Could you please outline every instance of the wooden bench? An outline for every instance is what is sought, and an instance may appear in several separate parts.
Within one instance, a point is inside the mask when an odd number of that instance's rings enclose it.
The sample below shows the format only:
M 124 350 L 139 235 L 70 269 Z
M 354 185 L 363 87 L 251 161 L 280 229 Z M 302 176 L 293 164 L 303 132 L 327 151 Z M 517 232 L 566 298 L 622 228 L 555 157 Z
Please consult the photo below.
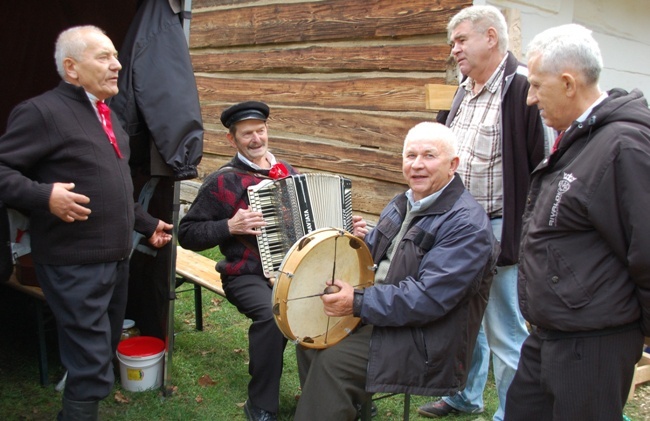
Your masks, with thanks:
M 49 385 L 48 372 L 47 351 L 45 333 L 44 310 L 47 304 L 43 293 L 41 287 L 23 285 L 19 283 L 14 273 L 4 285 L 26 294 L 34 299 L 35 311 L 35 317 L 37 326 L 38 344 L 38 356 L 40 381 L 41 385 L 45 386 Z
M 184 282 L 188 282 L 194 284 L 195 315 L 196 323 L 196 330 L 203 331 L 202 305 L 202 288 L 205 288 L 221 296 L 226 297 L 222 285 L 220 275 L 215 269 L 216 262 L 195 252 L 177 246 L 176 251 L 176 276 Z
M 632 383 L 629 393 L 628 397 L 628 401 L 633 398 L 636 387 L 646 382 L 650 381 L 650 353 L 645 351 L 645 347 L 650 347 L 650 337 L 646 337 L 645 342 L 644 351 L 641 358 L 635 367 L 635 372 Z
M 184 281 L 194 284 L 196 324 L 197 330 L 203 330 L 201 288 L 205 288 L 221 296 L 225 297 L 219 273 L 215 269 L 215 261 L 191 251 L 177 247 L 176 274 Z M 33 299 L 35 310 L 35 319 L 37 327 L 38 345 L 38 356 L 40 383 L 44 386 L 49 385 L 48 366 L 44 314 L 47 304 L 41 287 L 23 285 L 19 283 L 14 273 L 4 285 L 27 295 Z

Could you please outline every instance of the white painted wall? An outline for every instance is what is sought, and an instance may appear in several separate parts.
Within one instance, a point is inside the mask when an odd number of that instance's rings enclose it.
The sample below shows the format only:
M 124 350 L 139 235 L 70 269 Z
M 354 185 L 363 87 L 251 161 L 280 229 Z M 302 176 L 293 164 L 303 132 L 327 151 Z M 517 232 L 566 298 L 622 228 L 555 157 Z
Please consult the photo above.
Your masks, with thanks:
M 521 49 L 525 52 L 526 45 L 536 34 L 548 28 L 568 23 L 578 23 L 591 29 L 603 55 L 604 67 L 600 80 L 600 88 L 606 90 L 616 87 L 627 89 L 639 88 L 650 101 L 650 0 L 474 0 L 474 4 L 489 4 L 502 8 L 510 8 L 519 10 L 521 21 Z

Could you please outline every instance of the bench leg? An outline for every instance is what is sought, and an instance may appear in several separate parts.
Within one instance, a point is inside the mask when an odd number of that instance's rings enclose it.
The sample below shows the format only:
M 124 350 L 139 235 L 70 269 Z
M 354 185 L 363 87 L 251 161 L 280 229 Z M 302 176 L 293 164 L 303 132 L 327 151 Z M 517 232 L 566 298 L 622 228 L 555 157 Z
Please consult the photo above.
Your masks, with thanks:
M 360 413 L 360 421 L 371 421 L 372 415 L 371 416 L 372 399 L 371 399 L 362 405 Z
M 35 302 L 38 339 L 38 351 L 39 367 L 40 381 L 42 386 L 46 386 L 49 384 L 47 354 L 45 333 L 44 310 L 44 304 L 39 300 L 34 300 Z
M 202 332 L 203 328 L 202 307 L 202 295 L 201 288 L 198 284 L 194 284 L 194 291 L 195 311 L 196 329 Z
M 372 405 L 373 399 L 369 399 L 366 403 L 362 405 L 360 413 L 360 421 L 371 421 L 372 417 L 371 410 L 372 412 Z M 403 421 L 409 421 L 410 415 L 410 394 L 406 393 L 408 394 L 404 394 L 404 398 Z M 391 394 L 387 395 L 381 395 L 377 400 L 392 396 L 396 394 Z
M 404 421 L 409 421 L 410 413 L 410 393 L 409 395 L 408 393 L 404 395 L 404 418 L 403 416 Z

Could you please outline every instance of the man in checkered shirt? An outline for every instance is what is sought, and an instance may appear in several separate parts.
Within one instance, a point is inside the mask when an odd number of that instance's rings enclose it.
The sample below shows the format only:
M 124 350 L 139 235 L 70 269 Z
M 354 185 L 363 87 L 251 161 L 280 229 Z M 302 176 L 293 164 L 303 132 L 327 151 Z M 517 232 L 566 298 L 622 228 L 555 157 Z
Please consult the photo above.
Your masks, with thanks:
M 422 416 L 439 417 L 458 412 L 483 413 L 483 391 L 487 381 L 490 351 L 493 355 L 493 368 L 500 405 L 494 417 L 495 421 L 503 420 L 506 394 L 517 367 L 522 343 L 529 334 L 518 306 L 517 287 L 517 264 L 522 217 L 531 172 L 546 155 L 548 140 L 554 133 L 544 126 L 536 106 L 528 107 L 526 101 L 528 89 L 527 70 L 508 49 L 508 37 L 505 19 L 498 9 L 492 6 L 472 6 L 463 10 L 453 17 L 447 27 L 453 56 L 463 77 L 449 112 L 440 112 L 437 119 L 451 128 L 458 138 L 459 167 L 457 171 L 469 191 L 484 208 L 490 217 L 494 234 L 501 244 L 501 252 L 482 326 L 478 336 L 466 387 L 462 392 L 421 406 L 418 411 Z

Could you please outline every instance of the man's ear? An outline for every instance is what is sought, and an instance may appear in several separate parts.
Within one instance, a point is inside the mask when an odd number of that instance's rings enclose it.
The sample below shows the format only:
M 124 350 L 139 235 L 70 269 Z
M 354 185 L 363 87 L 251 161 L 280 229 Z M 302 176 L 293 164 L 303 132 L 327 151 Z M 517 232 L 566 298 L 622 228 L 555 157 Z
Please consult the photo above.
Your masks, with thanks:
M 226 135 L 226 137 L 230 144 L 236 149 L 237 149 L 237 147 L 234 136 L 232 134 L 229 130 Z
M 567 72 L 563 72 L 560 77 L 563 89 L 565 90 L 565 95 L 570 98 L 574 97 L 577 92 L 577 81 L 573 74 Z
M 459 158 L 458 156 L 454 156 L 456 157 L 452 158 L 450 166 L 450 175 L 453 175 L 456 171 L 459 165 Z
M 77 80 L 78 78 L 78 74 L 76 68 L 76 61 L 73 59 L 68 57 L 63 60 L 63 68 L 66 75 L 66 76 L 72 80 Z
M 497 46 L 499 41 L 498 34 L 495 28 L 491 27 L 489 27 L 486 33 L 486 35 L 488 39 L 488 43 L 489 47 L 494 48 Z

